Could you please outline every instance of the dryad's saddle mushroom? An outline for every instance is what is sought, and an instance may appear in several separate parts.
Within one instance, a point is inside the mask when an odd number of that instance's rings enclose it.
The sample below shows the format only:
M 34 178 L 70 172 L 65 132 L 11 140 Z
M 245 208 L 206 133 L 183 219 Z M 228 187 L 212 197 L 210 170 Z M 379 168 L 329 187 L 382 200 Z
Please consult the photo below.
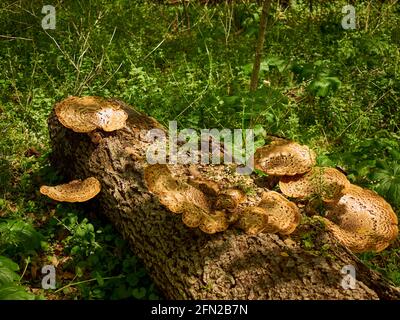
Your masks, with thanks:
M 224 211 L 216 210 L 212 210 L 212 202 L 209 196 L 193 186 L 172 176 L 172 174 L 167 165 L 161 164 L 148 165 L 144 170 L 144 179 L 149 191 L 156 195 L 161 203 L 173 213 L 182 214 L 182 221 L 188 226 L 193 228 L 198 227 L 203 231 L 210 234 L 223 231 L 227 229 L 229 225 L 227 217 Z
M 55 111 L 57 117 L 61 124 L 75 132 L 84 133 L 88 133 L 98 129 L 108 132 L 118 130 L 124 127 L 127 119 L 128 115 L 118 104 L 100 97 L 86 96 L 88 97 L 75 97 L 71 96 L 56 104 Z
M 264 192 L 260 203 L 255 207 L 246 208 L 242 214 L 239 224 L 242 229 L 247 233 L 251 234 L 255 234 L 260 232 L 277 233 L 277 232 L 283 235 L 287 235 L 293 232 L 301 221 L 301 214 L 299 208 L 280 194 L 273 191 L 268 192 Z
M 272 142 L 269 144 L 256 150 L 254 157 L 255 168 L 260 170 L 270 175 L 285 176 L 285 175 L 289 176 L 306 173 L 315 165 L 316 159 L 315 152 L 308 147 L 294 142 L 283 140 L 278 140 Z
M 319 195 L 324 201 L 331 201 L 337 199 L 342 193 L 344 189 L 350 186 L 350 183 L 344 174 L 335 168 L 321 167 L 315 167 L 304 175 L 286 176 L 282 177 L 279 182 L 279 187 L 283 194 L 289 197 L 302 199 L 309 198 L 315 195 Z
M 326 217 L 318 217 L 334 235 L 341 242 L 354 252 L 376 251 L 377 252 L 384 250 L 398 235 L 398 220 L 397 216 L 390 205 L 381 197 L 373 191 L 364 189 L 358 186 L 352 185 L 346 189 L 344 194 L 338 201 L 328 204 L 328 208 Z
M 89 200 L 93 198 L 100 192 L 101 188 L 100 182 L 94 177 L 91 177 L 84 180 L 74 180 L 68 183 L 55 186 L 41 186 L 40 191 L 42 194 L 47 196 L 54 200 L 62 202 L 84 202 Z

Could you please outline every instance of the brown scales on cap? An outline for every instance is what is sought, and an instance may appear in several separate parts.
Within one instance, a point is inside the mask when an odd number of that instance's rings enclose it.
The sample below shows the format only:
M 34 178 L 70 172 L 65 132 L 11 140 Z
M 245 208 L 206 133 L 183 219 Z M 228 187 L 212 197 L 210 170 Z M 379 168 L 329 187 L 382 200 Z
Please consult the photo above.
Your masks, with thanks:
M 209 199 L 201 191 L 190 185 L 173 177 L 172 174 L 167 165 L 161 164 L 148 165 L 144 170 L 144 179 L 149 190 L 153 193 L 158 196 L 160 203 L 161 203 L 174 213 L 181 213 L 195 209 L 207 212 L 210 212 L 210 206 Z
M 280 179 L 279 186 L 283 194 L 289 197 L 297 198 L 301 199 L 308 198 L 314 195 L 320 195 L 324 201 L 331 201 L 339 198 L 345 188 L 349 187 L 350 183 L 347 179 L 345 175 L 336 169 L 326 167 L 315 167 L 310 171 L 303 175 L 285 176 Z
M 257 149 L 254 156 L 255 168 L 260 170 L 270 175 L 277 175 L 279 176 L 286 175 L 290 176 L 298 174 L 302 174 L 308 172 L 316 163 L 315 159 L 316 157 L 314 152 L 306 146 L 290 141 L 277 140 L 263 147 Z
M 100 182 L 94 177 L 91 177 L 84 180 L 75 180 L 68 183 L 55 186 L 41 186 L 40 191 L 43 194 L 57 201 L 66 202 L 84 202 L 89 200 L 96 196 L 100 192 L 101 188 Z
M 268 215 L 266 209 L 255 206 L 246 208 L 242 211 L 241 216 L 239 222 L 239 227 L 244 230 L 247 234 L 254 235 L 263 232 L 268 224 Z
M 280 194 L 271 190 L 270 192 L 264 192 L 262 199 L 258 206 L 267 210 L 268 216 L 268 225 L 265 231 L 268 232 L 278 232 L 281 234 L 286 235 L 292 233 L 296 228 L 300 222 L 301 218 L 301 214 L 300 211 L 296 205 L 288 200 Z
M 331 231 L 338 240 L 348 247 L 351 251 L 356 252 L 374 251 L 378 252 L 383 250 L 398 236 L 398 220 L 396 215 L 390 205 L 381 197 L 372 191 L 353 185 L 352 185 L 346 189 L 344 195 L 336 202 L 329 205 L 326 218 L 318 217 L 325 222 L 327 229 Z
M 56 104 L 55 108 L 55 112 L 59 121 L 66 127 L 73 130 L 74 132 L 87 133 L 99 129 L 108 132 L 118 130 L 124 127 L 127 119 L 128 119 L 128 115 L 117 103 L 98 97 L 86 96 L 88 97 L 75 97 L 71 96 Z
M 239 204 L 243 202 L 246 198 L 244 192 L 238 189 L 234 188 L 230 188 L 222 191 L 218 195 L 214 205 L 216 209 L 224 209 L 233 210 L 237 208 Z
M 209 233 L 221 232 L 227 229 L 229 225 L 226 214 L 222 211 L 213 211 L 211 201 L 209 197 L 197 188 L 183 181 L 181 181 L 172 176 L 172 174 L 167 165 L 160 164 L 148 165 L 144 170 L 144 179 L 149 190 L 157 196 L 162 204 L 172 212 L 182 214 L 182 220 L 188 227 L 198 227 L 203 231 Z
M 224 211 L 215 211 L 213 212 L 205 215 L 203 218 L 199 228 L 204 232 L 206 233 L 213 234 L 213 233 L 225 231 L 229 226 L 227 217 Z
M 275 233 L 279 233 L 283 235 L 287 235 L 293 232 L 301 221 L 301 213 L 297 206 L 278 193 L 273 191 L 269 192 L 264 192 L 261 202 L 255 207 L 251 207 L 246 209 L 242 212 L 242 216 L 239 223 L 240 227 L 245 230 L 246 233 L 255 234 L 260 232 Z

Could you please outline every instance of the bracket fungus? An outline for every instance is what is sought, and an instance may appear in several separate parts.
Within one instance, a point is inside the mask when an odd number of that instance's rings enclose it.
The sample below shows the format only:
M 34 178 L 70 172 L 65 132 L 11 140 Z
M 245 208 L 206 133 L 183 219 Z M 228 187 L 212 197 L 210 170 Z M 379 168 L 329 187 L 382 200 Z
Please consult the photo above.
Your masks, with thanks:
M 282 177 L 279 182 L 279 187 L 283 194 L 289 197 L 303 199 L 315 195 L 319 195 L 325 201 L 332 201 L 340 197 L 344 189 L 350 186 L 350 183 L 344 174 L 337 169 L 326 167 L 314 167 L 312 170 L 303 175 L 287 176 Z
M 328 205 L 326 218 L 318 217 L 325 222 L 326 228 L 332 232 L 335 237 L 352 251 L 357 252 L 374 251 L 378 252 L 383 250 L 398 236 L 398 218 L 390 205 L 381 197 L 373 191 L 364 189 L 358 186 L 350 185 L 339 200 Z
M 41 186 L 39 191 L 43 194 L 54 200 L 62 202 L 84 202 L 89 200 L 93 198 L 100 192 L 101 188 L 101 184 L 95 177 L 90 177 L 84 180 L 74 180 L 68 183 L 55 186 Z
M 263 232 L 268 224 L 268 217 L 267 210 L 256 206 L 252 206 L 244 209 L 241 214 L 239 222 L 239 228 L 243 229 L 247 234 L 254 235 Z
M 199 227 L 203 232 L 210 233 L 220 232 L 226 230 L 229 226 L 226 214 L 222 211 L 213 211 L 211 201 L 209 197 L 197 188 L 183 181 L 176 179 L 172 174 L 167 165 L 161 164 L 148 165 L 144 170 L 144 179 L 149 191 L 156 195 L 161 203 L 173 213 L 182 214 L 182 220 L 185 225 L 192 228 Z
M 246 233 L 255 234 L 260 232 L 273 233 L 279 233 L 283 235 L 291 234 L 296 228 L 300 222 L 301 218 L 301 214 L 299 208 L 280 194 L 274 191 L 263 192 L 262 199 L 256 207 L 251 207 L 246 209 L 242 212 L 242 216 L 239 223 L 240 227 L 245 230 Z
M 56 104 L 55 111 L 58 119 L 62 125 L 78 133 L 88 133 L 98 129 L 109 132 L 121 129 L 125 126 L 128 115 L 116 102 L 98 97 L 89 96 L 83 97 L 77 97 L 71 96 Z
M 149 191 L 157 195 L 160 202 L 172 212 L 180 214 L 186 211 L 199 210 L 209 212 L 211 206 L 209 200 L 203 192 L 188 184 L 173 177 L 172 174 L 167 165 L 163 164 L 148 165 L 144 170 L 144 179 Z
M 211 234 L 224 231 L 228 229 L 229 225 L 227 217 L 224 211 L 214 211 L 209 214 L 205 214 L 199 227 L 203 232 Z
M 289 176 L 306 173 L 316 164 L 316 153 L 308 147 L 291 141 L 277 140 L 267 145 L 257 149 L 254 156 L 255 168 L 260 170 L 270 175 L 285 176 Z
M 219 193 L 218 193 L 214 206 L 218 209 L 224 209 L 233 210 L 237 208 L 239 204 L 243 202 L 246 198 L 244 192 L 236 188 L 230 188 L 224 190 Z

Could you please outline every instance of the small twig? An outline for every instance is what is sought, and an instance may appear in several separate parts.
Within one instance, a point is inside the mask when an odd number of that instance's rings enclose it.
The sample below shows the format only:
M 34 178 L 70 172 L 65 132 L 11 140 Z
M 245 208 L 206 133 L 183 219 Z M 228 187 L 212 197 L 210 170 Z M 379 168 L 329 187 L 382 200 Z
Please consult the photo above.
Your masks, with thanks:
M 22 280 L 26 272 L 27 268 L 31 261 L 29 256 L 26 260 L 26 262 L 25 267 L 21 276 L 19 280 L 20 281 Z
M 73 283 L 69 283 L 69 284 L 62 287 L 54 291 L 54 293 L 58 293 L 58 292 L 63 290 L 69 287 L 85 283 L 96 281 L 98 279 L 87 279 L 89 280 L 85 280 Z M 108 277 L 102 279 L 105 280 L 116 279 L 125 277 L 124 275 L 120 275 L 118 276 Z
M 23 40 L 32 41 L 34 40 L 30 38 L 16 37 L 12 36 L 0 35 L 0 38 L 2 38 L 14 40 Z

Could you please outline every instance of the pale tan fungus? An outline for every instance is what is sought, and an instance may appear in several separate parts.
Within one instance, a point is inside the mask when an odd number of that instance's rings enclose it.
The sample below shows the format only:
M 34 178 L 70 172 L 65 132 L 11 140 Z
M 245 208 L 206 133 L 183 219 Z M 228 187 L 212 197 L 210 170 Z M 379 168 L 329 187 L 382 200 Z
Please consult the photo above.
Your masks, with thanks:
M 350 186 L 350 183 L 344 174 L 335 168 L 323 167 L 314 167 L 312 170 L 302 175 L 286 176 L 281 177 L 279 184 L 280 189 L 285 196 L 301 199 L 309 198 L 315 195 L 319 195 L 324 201 L 332 201 L 339 198 L 341 196 L 344 189 Z
M 89 200 L 93 198 L 100 192 L 101 188 L 100 182 L 94 177 L 91 177 L 84 180 L 74 180 L 68 183 L 55 186 L 41 186 L 40 191 L 42 194 L 47 196 L 54 200 L 62 202 L 84 202 Z
M 99 128 L 104 131 L 109 132 L 121 129 L 125 126 L 128 115 L 116 102 L 99 97 L 90 96 L 82 97 L 77 97 L 71 96 L 56 104 L 55 111 L 58 119 L 62 125 L 78 133 L 87 133 Z
M 149 190 L 157 196 L 161 204 L 162 204 L 173 213 L 182 214 L 182 220 L 185 225 L 192 228 L 199 227 L 203 232 L 210 233 L 220 232 L 226 230 L 229 225 L 226 214 L 222 211 L 213 211 L 211 208 L 211 201 L 207 195 L 192 185 L 178 179 L 173 176 L 167 165 L 161 164 L 148 165 L 144 170 L 144 180 Z
M 306 173 L 316 164 L 316 153 L 307 146 L 299 144 L 295 142 L 278 140 L 273 142 L 256 150 L 254 157 L 255 168 L 264 172 L 270 175 L 285 176 L 289 176 Z
M 224 209 L 233 210 L 237 208 L 239 204 L 245 201 L 246 197 L 243 191 L 240 190 L 235 188 L 230 188 L 224 190 L 217 195 L 215 205 L 214 203 L 215 208 L 220 209 Z
M 355 185 L 350 185 L 338 201 L 329 204 L 326 214 L 326 226 L 333 233 L 336 238 L 354 252 L 358 252 L 373 251 L 378 252 L 386 248 L 398 236 L 398 220 L 397 216 L 390 205 L 381 197 L 373 191 L 364 189 Z
M 274 233 L 278 232 L 283 235 L 287 235 L 293 232 L 301 221 L 301 214 L 299 208 L 292 202 L 288 200 L 280 194 L 274 191 L 267 192 L 263 192 L 262 199 L 258 206 L 266 210 L 268 217 L 268 224 L 264 230 L 264 232 Z

